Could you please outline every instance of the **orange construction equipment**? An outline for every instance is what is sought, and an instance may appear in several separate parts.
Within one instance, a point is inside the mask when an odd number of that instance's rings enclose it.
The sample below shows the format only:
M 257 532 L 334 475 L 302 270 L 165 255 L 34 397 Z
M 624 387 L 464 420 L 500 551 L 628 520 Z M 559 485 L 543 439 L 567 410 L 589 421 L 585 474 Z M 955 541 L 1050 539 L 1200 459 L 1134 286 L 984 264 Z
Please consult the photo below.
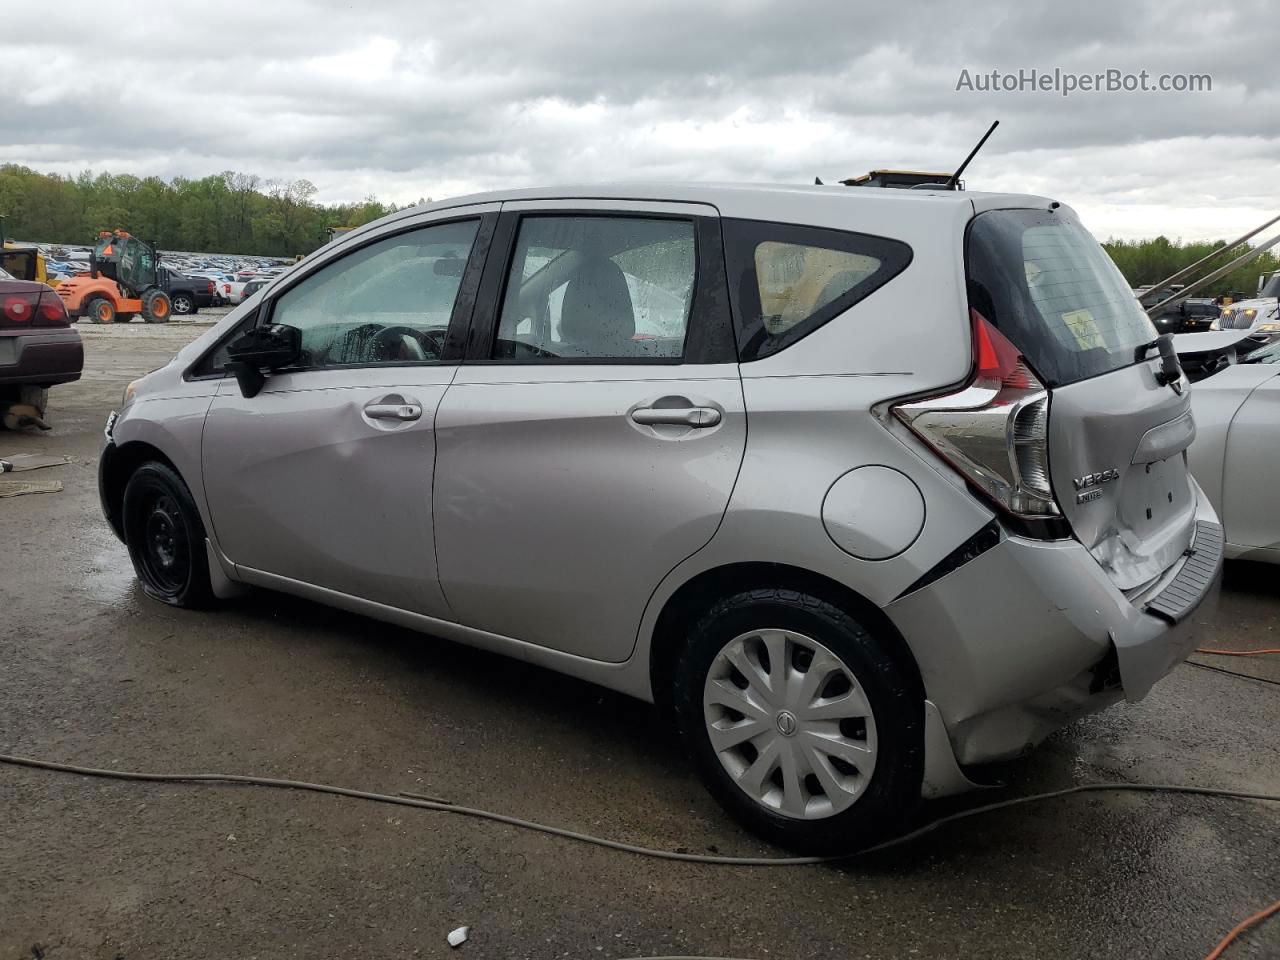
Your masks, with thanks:
M 141 241 L 126 231 L 101 232 L 90 260 L 89 274 L 72 277 L 60 283 L 56 290 L 71 317 L 86 317 L 96 323 L 109 323 L 119 320 L 125 321 L 140 313 L 147 323 L 166 323 L 171 318 L 172 310 L 168 295 L 158 284 L 158 253 L 153 244 Z

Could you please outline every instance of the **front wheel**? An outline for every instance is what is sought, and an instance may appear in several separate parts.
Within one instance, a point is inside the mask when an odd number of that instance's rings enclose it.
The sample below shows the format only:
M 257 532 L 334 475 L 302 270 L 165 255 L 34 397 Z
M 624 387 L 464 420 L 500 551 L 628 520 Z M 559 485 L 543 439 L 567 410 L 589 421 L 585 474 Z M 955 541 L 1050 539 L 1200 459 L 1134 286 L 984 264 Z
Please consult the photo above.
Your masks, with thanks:
M 747 591 L 720 601 L 696 624 L 677 665 L 675 699 L 682 737 L 698 771 L 711 793 L 741 824 L 769 841 L 803 852 L 843 853 L 886 839 L 901 828 L 919 801 L 923 774 L 923 702 L 917 683 L 891 654 L 885 641 L 844 610 L 822 599 L 789 589 Z
M 109 324 L 117 321 L 115 305 L 109 300 L 103 297 L 92 297 L 85 306 L 84 315 L 92 322 L 98 324 Z
M 123 524 L 125 539 L 135 571 L 145 593 L 163 603 L 181 607 L 200 607 L 209 605 L 213 598 L 205 542 L 205 530 L 194 501 L 182 479 L 167 465 L 150 461 L 138 468 L 126 484 L 123 502 Z
M 172 310 L 175 315 L 188 315 L 196 312 L 195 300 L 188 294 L 182 292 L 172 295 L 171 302 Z
M 168 323 L 171 317 L 172 309 L 170 299 L 164 291 L 157 289 L 152 289 L 145 294 L 142 301 L 142 311 L 145 323 Z

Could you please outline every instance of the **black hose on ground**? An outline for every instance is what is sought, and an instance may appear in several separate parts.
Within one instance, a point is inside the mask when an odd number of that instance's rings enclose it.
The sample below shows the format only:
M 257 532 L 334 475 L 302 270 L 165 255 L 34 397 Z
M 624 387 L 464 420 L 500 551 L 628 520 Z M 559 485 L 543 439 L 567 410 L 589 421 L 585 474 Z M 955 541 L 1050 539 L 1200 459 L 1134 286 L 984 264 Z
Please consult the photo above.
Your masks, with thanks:
M 127 781 L 191 783 L 196 782 L 230 783 L 315 792 L 474 817 L 628 853 L 673 861 L 731 866 L 795 866 L 834 862 L 904 844 L 932 832 L 945 824 L 994 811 L 1086 792 L 1119 791 L 1188 794 L 1280 803 L 1280 795 L 1187 785 L 1110 782 L 1083 784 L 1049 792 L 1008 799 L 943 816 L 919 828 L 880 844 L 854 853 L 819 856 L 783 857 L 740 857 L 698 854 L 661 850 L 594 836 L 495 812 L 409 795 L 392 795 L 303 781 L 219 773 L 154 773 L 102 769 L 31 758 L 0 754 L 0 762 L 37 769 Z

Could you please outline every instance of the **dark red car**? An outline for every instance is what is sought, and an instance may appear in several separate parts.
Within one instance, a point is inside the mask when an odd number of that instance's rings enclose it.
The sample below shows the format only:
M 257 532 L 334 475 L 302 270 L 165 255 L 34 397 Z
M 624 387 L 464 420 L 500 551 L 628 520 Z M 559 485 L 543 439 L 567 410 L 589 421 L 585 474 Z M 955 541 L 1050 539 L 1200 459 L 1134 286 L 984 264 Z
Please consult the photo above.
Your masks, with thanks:
M 52 288 L 40 282 L 15 279 L 0 268 L 0 410 L 12 404 L 43 406 L 43 390 L 53 385 L 79 380 L 83 366 L 83 349 L 80 334 L 72 324 L 65 307 Z

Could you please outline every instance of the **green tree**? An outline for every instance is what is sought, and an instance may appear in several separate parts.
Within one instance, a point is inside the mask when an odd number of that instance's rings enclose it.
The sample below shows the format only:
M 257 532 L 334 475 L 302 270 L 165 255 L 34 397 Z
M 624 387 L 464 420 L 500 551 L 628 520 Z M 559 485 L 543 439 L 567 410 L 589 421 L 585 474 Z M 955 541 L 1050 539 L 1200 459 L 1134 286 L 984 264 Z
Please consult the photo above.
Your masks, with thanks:
M 326 227 L 361 225 L 395 210 L 371 196 L 358 203 L 324 206 L 315 202 L 316 187 L 307 180 L 265 181 L 255 174 L 226 171 L 199 179 L 146 177 L 85 171 L 73 177 L 43 174 L 17 164 L 0 165 L 0 215 L 7 217 L 6 235 L 39 242 L 89 244 L 101 230 L 123 229 L 145 239 L 157 241 L 166 249 L 219 253 L 290 256 L 311 251 L 327 239 Z
M 1152 239 L 1135 241 L 1109 240 L 1103 245 L 1132 287 L 1156 283 L 1203 258 L 1213 251 L 1224 248 L 1224 242 L 1180 242 L 1160 236 Z M 1214 297 L 1225 295 L 1251 295 L 1255 293 L 1258 276 L 1280 269 L 1280 258 L 1272 251 L 1267 251 L 1254 260 L 1232 271 L 1198 291 L 1199 295 Z M 1230 254 L 1224 253 L 1204 268 L 1191 275 L 1192 280 L 1226 264 L 1246 251 L 1247 247 L 1241 246 Z

